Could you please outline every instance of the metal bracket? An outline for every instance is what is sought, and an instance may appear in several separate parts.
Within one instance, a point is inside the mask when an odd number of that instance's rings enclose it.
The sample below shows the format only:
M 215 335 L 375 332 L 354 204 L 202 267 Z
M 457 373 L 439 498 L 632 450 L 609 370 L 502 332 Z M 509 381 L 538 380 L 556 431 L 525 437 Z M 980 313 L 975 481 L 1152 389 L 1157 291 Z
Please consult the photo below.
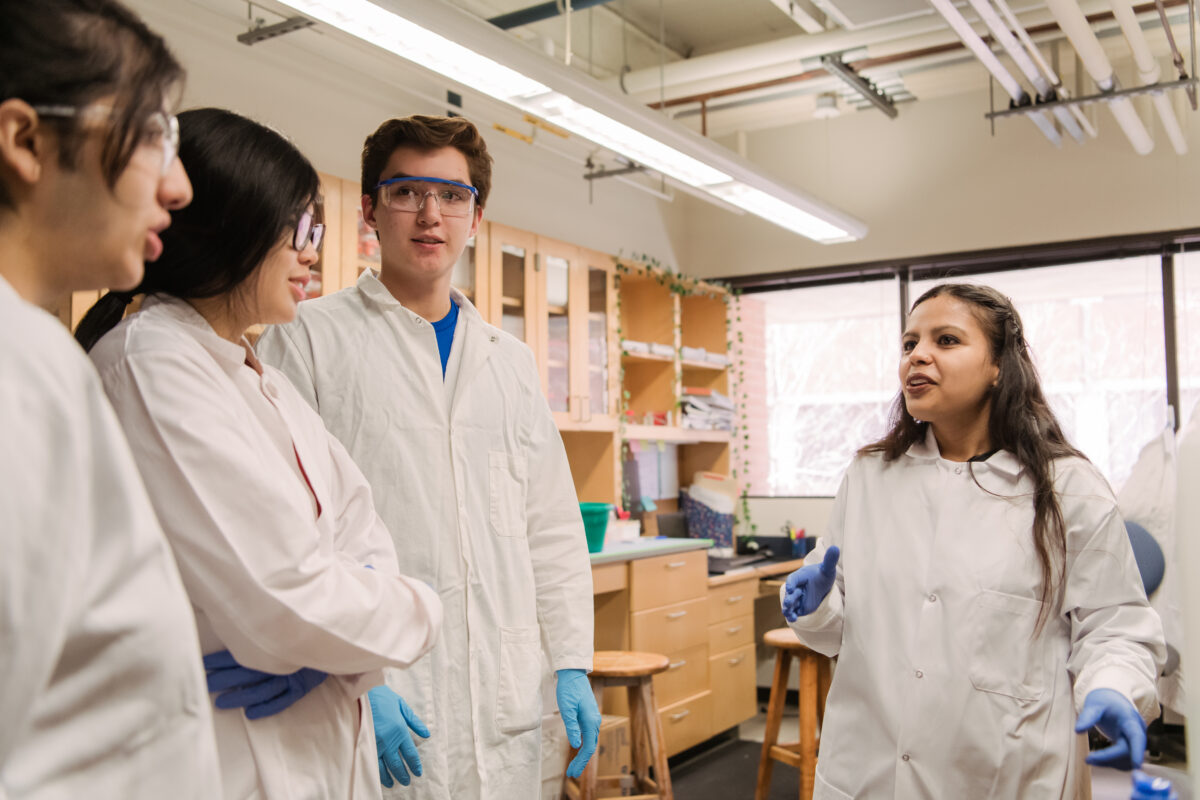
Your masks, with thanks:
M 893 99 L 877 88 L 874 84 L 857 73 L 847 64 L 837 57 L 826 55 L 820 58 L 821 65 L 826 71 L 843 81 L 890 118 L 897 118 L 898 112 Z
M 1035 102 L 1031 104 L 1018 106 L 1000 111 L 992 111 L 984 115 L 986 119 L 994 119 L 1003 117 L 1024 115 L 1041 112 L 1060 106 L 1082 105 L 1108 101 L 1117 97 L 1159 93 L 1167 90 L 1178 89 L 1193 90 L 1200 80 L 1196 78 L 1187 78 L 1179 80 L 1131 88 L 1114 90 L 1109 92 L 1086 96 Z
M 296 16 L 274 24 L 255 27 L 236 37 L 239 42 L 248 45 L 253 45 L 262 41 L 273 38 L 310 27 L 314 25 L 313 21 L 301 16 Z
M 585 180 L 590 180 L 619 176 L 634 173 L 643 173 L 649 171 L 646 166 L 630 162 L 627 162 L 627 166 L 616 169 L 610 169 L 602 167 L 597 168 L 590 157 L 585 162 L 588 172 L 583 176 Z

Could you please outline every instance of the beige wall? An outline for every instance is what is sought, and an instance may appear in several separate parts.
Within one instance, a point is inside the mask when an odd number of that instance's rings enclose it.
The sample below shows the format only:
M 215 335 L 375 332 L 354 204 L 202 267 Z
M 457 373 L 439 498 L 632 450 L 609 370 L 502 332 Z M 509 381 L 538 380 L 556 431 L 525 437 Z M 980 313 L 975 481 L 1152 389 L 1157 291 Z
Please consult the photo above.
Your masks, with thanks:
M 781 180 L 801 187 L 868 222 L 870 233 L 861 242 L 833 245 L 815 244 L 754 218 L 733 216 L 691 199 L 686 214 L 688 236 L 682 248 L 689 270 L 702 277 L 766 272 L 903 257 L 1200 226 L 1200 120 L 1179 91 L 1173 98 L 1191 149 L 1187 156 L 1176 156 L 1142 99 L 1137 104 L 1157 143 L 1150 156 L 1137 156 L 1106 109 L 1090 109 L 1101 136 L 1080 146 L 1070 139 L 1057 151 L 1027 119 L 999 119 L 994 138 L 983 115 L 989 107 L 985 77 L 979 93 L 903 104 L 895 121 L 876 111 L 864 111 L 747 135 L 747 157 L 770 168 Z

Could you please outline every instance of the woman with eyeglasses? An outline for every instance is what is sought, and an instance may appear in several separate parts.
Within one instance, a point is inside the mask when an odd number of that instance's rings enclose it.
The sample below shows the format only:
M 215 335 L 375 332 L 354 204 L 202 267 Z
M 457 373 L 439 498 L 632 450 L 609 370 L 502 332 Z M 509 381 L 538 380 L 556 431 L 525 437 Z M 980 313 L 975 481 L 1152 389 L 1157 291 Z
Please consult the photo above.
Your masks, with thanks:
M 162 231 L 191 197 L 191 186 L 176 156 L 168 106 L 184 74 L 160 37 L 122 6 L 108 0 L 0 0 L 0 677 L 0 797 L 24 800 L 72 797 L 205 800 L 221 795 L 217 759 L 194 622 L 183 586 L 126 441 L 92 366 L 60 322 L 42 309 L 57 306 L 73 291 L 131 287 L 141 280 L 144 262 L 160 256 Z
M 302 154 L 278 133 L 227 110 L 203 109 L 181 113 L 180 157 L 191 175 L 195 196 L 190 206 L 175 213 L 164 237 L 165 253 L 132 292 L 112 292 L 100 300 L 80 325 L 76 338 L 89 350 L 134 452 L 191 598 L 212 690 L 226 692 L 217 698 L 214 722 L 226 798 L 378 798 L 380 793 L 374 732 L 366 690 L 382 682 L 381 667 L 406 667 L 432 648 L 441 622 L 441 604 L 435 592 L 419 581 L 401 577 L 389 533 L 376 513 L 366 479 L 281 372 L 260 364 L 244 335 L 252 325 L 288 322 L 294 317 L 321 242 L 318 175 Z M 146 295 L 139 311 L 116 324 L 134 292 Z

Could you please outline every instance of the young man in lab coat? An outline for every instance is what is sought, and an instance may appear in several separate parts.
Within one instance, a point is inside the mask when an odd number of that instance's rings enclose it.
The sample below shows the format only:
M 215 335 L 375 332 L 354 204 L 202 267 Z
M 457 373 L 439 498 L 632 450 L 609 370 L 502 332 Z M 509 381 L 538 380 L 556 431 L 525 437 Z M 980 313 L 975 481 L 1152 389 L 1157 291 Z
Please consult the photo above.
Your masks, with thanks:
M 585 674 L 591 668 L 593 635 L 591 578 L 585 538 L 568 461 L 541 387 L 534 355 L 521 341 L 484 322 L 470 302 L 450 285 L 452 269 L 479 226 L 490 186 L 490 156 L 475 126 L 461 118 L 415 116 L 387 121 L 365 141 L 362 160 L 362 213 L 380 240 L 381 270 L 364 272 L 355 287 L 301 305 L 296 322 L 268 329 L 257 345 L 261 359 L 285 371 L 366 473 L 406 574 L 423 579 L 438 590 L 445 610 L 442 639 L 429 656 L 406 671 L 389 673 L 388 683 L 429 727 L 430 739 L 421 742 L 420 778 L 391 796 L 435 800 L 534 800 L 539 794 L 543 678 L 555 670 L 557 703 L 572 744 L 583 746 L 568 772 L 579 774 L 597 744 L 599 714 Z

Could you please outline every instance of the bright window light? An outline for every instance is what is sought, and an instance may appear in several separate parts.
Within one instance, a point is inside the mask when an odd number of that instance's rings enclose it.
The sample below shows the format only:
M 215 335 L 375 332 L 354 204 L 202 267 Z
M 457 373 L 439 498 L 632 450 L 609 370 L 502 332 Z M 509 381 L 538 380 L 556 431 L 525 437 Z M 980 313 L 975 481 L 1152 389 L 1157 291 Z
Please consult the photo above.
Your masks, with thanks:
M 735 180 L 731 175 L 608 116 L 490 58 L 366 0 L 282 0 L 287 5 L 317 21 L 325 23 L 477 91 L 539 117 L 603 147 L 624 158 L 703 191 L 798 234 L 822 242 L 849 241 L 857 236 L 788 201 Z

